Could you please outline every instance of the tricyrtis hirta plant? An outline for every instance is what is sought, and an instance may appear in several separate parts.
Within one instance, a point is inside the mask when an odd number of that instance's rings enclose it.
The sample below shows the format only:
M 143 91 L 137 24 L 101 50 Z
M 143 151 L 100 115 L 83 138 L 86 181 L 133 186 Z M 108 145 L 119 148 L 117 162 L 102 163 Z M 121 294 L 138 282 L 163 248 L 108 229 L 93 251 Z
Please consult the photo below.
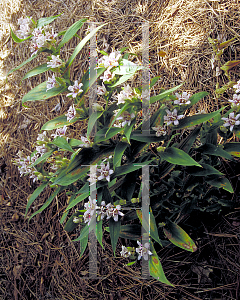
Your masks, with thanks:
M 158 256 L 155 249 L 157 244 L 162 247 L 168 241 L 177 246 L 191 252 L 197 251 L 197 247 L 189 236 L 177 223 L 180 216 L 200 207 L 204 211 L 215 191 L 222 188 L 231 193 L 233 189 L 228 179 L 217 169 L 221 163 L 220 157 L 231 161 L 235 160 L 234 156 L 239 157 L 239 143 L 228 143 L 229 136 L 239 130 L 239 114 L 235 115 L 233 109 L 228 110 L 224 107 L 214 112 L 188 116 L 189 109 L 209 94 L 205 91 L 194 94 L 185 92 L 175 93 L 183 84 L 166 91 L 162 89 L 159 95 L 150 97 L 150 93 L 139 86 L 131 85 L 128 81 L 138 71 L 145 68 L 130 60 L 135 54 L 125 52 L 127 48 L 114 49 L 108 54 L 101 50 L 97 50 L 102 56 L 94 67 L 94 75 L 84 74 L 82 78 L 74 81 L 70 79 L 70 67 L 77 55 L 86 44 L 103 25 L 96 28 L 81 40 L 67 61 L 60 54 L 60 48 L 74 36 L 86 21 L 86 18 L 76 22 L 64 33 L 57 36 L 49 29 L 45 29 L 57 16 L 41 19 L 35 22 L 30 18 L 20 22 L 19 37 L 31 39 L 39 44 L 36 52 L 26 63 L 44 51 L 49 53 L 48 62 L 28 72 L 23 79 L 31 77 L 49 70 L 53 72 L 46 82 L 40 84 L 23 97 L 22 103 L 50 98 L 59 94 L 72 98 L 72 104 L 64 114 L 44 124 L 36 142 L 36 148 L 29 157 L 25 158 L 21 152 L 15 162 L 19 167 L 21 175 L 27 174 L 35 181 L 42 181 L 40 185 L 29 198 L 26 209 L 26 214 L 34 201 L 47 186 L 54 189 L 53 193 L 41 208 L 30 216 L 29 220 L 49 206 L 57 194 L 65 190 L 70 199 L 60 221 L 62 225 L 67 219 L 64 229 L 70 232 L 78 226 L 82 227 L 80 235 L 75 241 L 81 241 L 81 256 L 87 245 L 89 231 L 94 230 L 101 247 L 104 230 L 110 233 L 112 247 L 115 256 L 119 237 L 132 240 L 136 247 L 122 245 L 121 257 L 130 259 L 128 266 L 142 259 L 149 261 L 150 274 L 161 282 L 172 285 L 165 276 Z M 142 211 L 143 192 L 146 188 L 146 180 L 142 180 L 146 166 L 149 171 L 148 183 L 150 188 L 149 225 Z M 79 135 L 77 139 L 68 138 L 69 125 L 88 119 L 87 135 Z M 84 96 L 95 81 L 97 81 L 96 92 L 98 99 L 90 109 L 86 107 Z M 142 97 L 149 97 L 150 104 L 159 103 L 159 109 L 147 118 L 142 112 Z M 217 210 L 227 203 L 215 199 L 212 204 L 218 204 Z M 148 242 L 142 242 L 142 227 L 147 233 Z M 159 77 L 151 78 L 150 89 L 152 89 Z M 45 42 L 41 44 L 36 38 L 37 31 Z M 147 123 L 150 127 L 147 134 L 142 134 Z M 12 32 L 13 39 L 17 42 L 22 42 L 16 35 Z M 220 146 L 217 140 L 220 133 L 223 142 Z M 97 197 L 89 196 L 90 191 L 96 191 Z M 228 111 L 222 116 L 223 108 Z M 73 213 L 67 220 L 69 212 Z M 13 70 L 19 69 L 23 64 Z M 47 133 L 54 130 L 52 134 Z

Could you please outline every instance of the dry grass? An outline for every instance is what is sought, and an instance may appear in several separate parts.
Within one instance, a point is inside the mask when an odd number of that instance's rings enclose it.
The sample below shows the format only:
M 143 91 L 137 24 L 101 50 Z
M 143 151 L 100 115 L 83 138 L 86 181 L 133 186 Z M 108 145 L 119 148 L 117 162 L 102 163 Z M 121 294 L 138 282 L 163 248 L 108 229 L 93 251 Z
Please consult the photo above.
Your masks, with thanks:
M 190 254 L 179 251 L 175 253 L 170 249 L 163 250 L 160 254 L 165 272 L 170 281 L 177 285 L 175 289 L 164 286 L 155 280 L 142 280 L 138 265 L 131 272 L 123 266 L 122 260 L 113 257 L 108 241 L 105 242 L 106 251 L 99 248 L 98 253 L 101 278 L 96 280 L 82 279 L 87 269 L 87 253 L 80 260 L 78 245 L 73 243 L 58 221 L 66 204 L 64 195 L 59 196 L 45 212 L 33 218 L 29 224 L 24 219 L 27 198 L 37 187 L 27 177 L 21 178 L 16 168 L 11 161 L 19 149 L 27 155 L 33 150 L 35 141 L 41 127 L 45 122 L 57 116 L 53 109 L 59 101 L 63 104 L 59 115 L 65 113 L 71 104 L 69 100 L 61 96 L 50 99 L 44 102 L 29 103 L 29 108 L 22 108 L 21 98 L 32 88 L 46 80 L 46 75 L 41 75 L 25 81 L 20 85 L 20 81 L 26 72 L 46 60 L 44 55 L 9 76 L 7 85 L 4 78 L 7 72 L 21 63 L 29 57 L 29 52 L 25 45 L 14 43 L 10 37 L 9 25 L 16 31 L 18 18 L 25 15 L 31 16 L 36 20 L 41 17 L 63 13 L 52 25 L 57 32 L 65 29 L 81 18 L 88 17 L 90 21 L 105 22 L 109 24 L 98 33 L 98 47 L 102 50 L 103 36 L 111 47 L 120 48 L 128 45 L 130 51 L 139 54 L 137 61 L 141 62 L 141 25 L 135 22 L 150 21 L 150 42 L 149 49 L 151 77 L 162 75 L 153 93 L 158 93 L 161 88 L 170 88 L 184 81 L 183 90 L 193 93 L 202 90 L 208 90 L 211 94 L 197 109 L 204 109 L 210 111 L 219 107 L 226 96 L 217 99 L 214 94 L 216 83 L 224 84 L 226 78 L 222 75 L 216 77 L 215 71 L 211 69 L 212 50 L 207 40 L 208 37 L 227 39 L 240 36 L 239 25 L 239 1 L 180 0 L 174 1 L 128 1 L 40 0 L 6 0 L 0 2 L 0 46 L 0 158 L 2 178 L 1 183 L 1 280 L 0 291 L 1 299 L 147 299 L 238 299 L 239 287 L 239 226 L 234 226 L 238 220 L 232 220 L 233 214 L 227 217 L 205 238 L 201 238 L 198 254 Z M 182 266 L 201 264 L 204 259 L 197 256 L 205 252 L 210 248 L 215 250 L 207 262 L 216 270 L 218 286 L 208 283 L 203 286 L 198 282 L 190 268 L 187 272 Z M 81 77 L 88 66 L 88 51 L 87 46 L 72 67 L 73 78 Z M 69 58 L 78 40 L 73 39 L 63 49 L 62 55 Z M 232 46 L 226 55 L 230 59 L 239 59 L 239 43 Z M 70 137 L 76 137 L 86 126 L 84 122 L 73 126 Z M 51 190 L 46 190 L 32 208 L 31 213 L 46 200 Z M 167 53 L 164 58 L 159 56 L 160 49 Z M 80 32 L 80 36 L 85 37 L 85 26 Z M 140 85 L 140 76 L 135 78 Z

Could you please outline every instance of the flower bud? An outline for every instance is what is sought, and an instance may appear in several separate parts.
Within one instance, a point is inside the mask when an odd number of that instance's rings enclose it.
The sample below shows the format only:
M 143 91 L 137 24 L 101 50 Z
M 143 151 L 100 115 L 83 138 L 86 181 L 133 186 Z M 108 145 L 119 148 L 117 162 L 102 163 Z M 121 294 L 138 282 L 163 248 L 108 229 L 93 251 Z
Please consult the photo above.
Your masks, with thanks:
M 133 203 L 139 203 L 139 201 L 140 203 L 139 198 L 132 198 L 131 201 Z
M 159 146 L 158 148 L 157 146 L 157 151 L 160 152 L 164 152 L 166 148 L 166 147 Z

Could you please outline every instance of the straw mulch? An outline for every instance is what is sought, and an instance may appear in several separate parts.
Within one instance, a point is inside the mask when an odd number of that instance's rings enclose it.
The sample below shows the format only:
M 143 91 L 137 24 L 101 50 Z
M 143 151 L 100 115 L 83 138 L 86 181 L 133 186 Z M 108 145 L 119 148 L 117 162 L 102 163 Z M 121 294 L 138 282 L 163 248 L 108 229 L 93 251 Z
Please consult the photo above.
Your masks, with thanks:
M 28 108 L 21 107 L 21 98 L 32 88 L 47 79 L 45 74 L 24 81 L 20 85 L 20 80 L 28 70 L 46 61 L 46 55 L 43 55 L 20 70 L 10 75 L 6 85 L 5 78 L 7 72 L 29 58 L 30 54 L 26 44 L 16 44 L 11 39 L 9 26 L 16 31 L 18 18 L 27 15 L 36 19 L 63 13 L 52 25 L 56 32 L 65 30 L 77 20 L 86 17 L 93 21 L 109 23 L 98 34 L 98 47 L 103 50 L 103 38 L 110 45 L 108 52 L 114 47 L 118 49 L 129 45 L 129 51 L 139 55 L 135 62 L 141 63 L 141 24 L 136 22 L 150 21 L 150 40 L 149 49 L 151 77 L 162 75 L 152 94 L 158 93 L 161 88 L 170 88 L 184 81 L 183 90 L 193 93 L 204 89 L 212 93 L 196 109 L 214 110 L 228 98 L 225 94 L 219 100 L 214 93 L 216 83 L 223 85 L 226 80 L 223 74 L 216 76 L 216 72 L 211 67 L 212 50 L 206 38 L 211 37 L 226 40 L 235 36 L 240 38 L 239 21 L 239 1 L 180 0 L 152 1 L 127 1 L 41 0 L 5 0 L 0 3 L 0 101 L 0 169 L 1 237 L 0 244 L 1 250 L 0 299 L 135 299 L 239 299 L 240 258 L 239 253 L 239 221 L 235 212 L 221 219 L 216 219 L 216 226 L 208 228 L 198 241 L 198 252 L 190 254 L 176 249 L 164 249 L 159 253 L 167 277 L 176 287 L 167 287 L 155 280 L 143 280 L 141 276 L 139 264 L 131 269 L 124 267 L 125 261 L 119 257 L 120 243 L 117 252 L 117 258 L 113 257 L 108 236 L 104 242 L 105 250 L 98 248 L 99 279 L 88 280 L 88 251 L 80 258 L 79 244 L 71 241 L 78 233 L 66 234 L 59 222 L 63 210 L 67 204 L 65 194 L 59 195 L 44 212 L 36 216 L 28 223 L 24 216 L 28 196 L 34 191 L 38 184 L 33 184 L 29 177 L 20 177 L 16 166 L 12 164 L 12 159 L 20 149 L 28 156 L 34 149 L 34 143 L 42 125 L 47 121 L 66 112 L 71 103 L 70 99 L 60 96 L 42 102 L 28 103 Z M 88 68 L 88 49 L 87 45 L 72 67 L 72 79 L 79 79 Z M 87 128 L 85 122 L 73 125 L 69 133 L 69 137 L 76 137 Z M 48 197 L 52 191 L 45 190 L 31 208 L 30 214 L 36 211 Z M 239 58 L 239 40 L 225 54 L 226 60 Z M 77 43 L 75 38 L 63 48 L 62 55 L 68 59 Z M 86 31 L 86 26 L 82 26 L 79 35 L 84 38 Z M 239 70 L 235 68 L 233 74 L 239 81 Z M 58 103 L 62 104 L 60 112 L 53 110 Z M 159 55 L 160 50 L 166 52 L 165 58 Z M 141 83 L 140 77 L 136 76 L 136 82 Z

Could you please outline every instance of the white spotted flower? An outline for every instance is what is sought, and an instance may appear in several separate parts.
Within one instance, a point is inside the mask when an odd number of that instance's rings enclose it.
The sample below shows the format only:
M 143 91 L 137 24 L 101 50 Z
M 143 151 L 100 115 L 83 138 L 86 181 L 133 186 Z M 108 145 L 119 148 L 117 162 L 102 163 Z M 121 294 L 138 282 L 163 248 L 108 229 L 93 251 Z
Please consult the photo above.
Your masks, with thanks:
M 100 174 L 100 176 L 98 176 L 98 180 L 106 179 L 109 183 L 110 179 L 110 175 L 114 173 L 114 171 L 110 169 L 109 161 L 106 165 L 103 163 L 101 163 L 101 169 L 98 169 L 98 171 Z
M 152 255 L 153 253 L 149 250 L 150 246 L 150 244 L 149 243 L 145 243 L 144 246 L 138 241 L 137 242 L 139 246 L 140 247 L 136 248 L 136 252 L 138 253 L 138 260 L 140 260 L 142 256 L 145 259 L 143 260 L 148 260 L 148 255 Z
M 120 253 L 122 257 L 128 258 L 131 254 L 131 253 L 128 249 L 128 248 L 122 245 L 122 251 Z
M 235 112 L 233 112 L 229 114 L 228 118 L 220 118 L 226 122 L 222 125 L 225 127 L 231 126 L 230 127 L 230 131 L 232 131 L 234 126 L 237 125 L 239 125 L 240 123 L 240 121 L 238 120 L 240 116 L 240 114 L 237 114 L 235 118 L 234 113 Z
M 56 129 L 55 133 L 50 136 L 54 136 L 52 137 L 55 138 L 59 136 L 60 137 L 65 136 L 67 128 L 67 126 L 65 125 L 61 128 Z
M 152 127 L 153 130 L 156 131 L 156 135 L 157 137 L 161 136 L 165 136 L 167 134 L 166 127 L 164 126 L 160 126 L 160 125 L 156 127 Z
M 124 216 L 124 214 L 120 211 L 121 209 L 121 205 L 117 205 L 115 206 L 110 203 L 109 203 L 106 205 L 107 211 L 106 210 L 107 219 L 110 219 L 112 217 L 117 223 L 118 219 L 119 214 L 120 216 Z
M 183 115 L 177 115 L 177 109 L 175 108 L 172 112 L 167 109 L 166 112 L 167 112 L 167 116 L 164 116 L 164 120 L 167 124 L 167 126 L 173 123 L 174 125 L 178 125 L 179 123 L 179 121 L 177 121 L 185 116 Z
M 46 92 L 47 91 L 55 87 L 58 87 L 58 84 L 55 78 L 55 76 L 53 73 L 52 78 L 50 77 L 48 77 L 47 86 Z
M 239 93 L 240 91 L 240 80 L 239 80 L 236 85 L 233 86 L 233 87 L 235 90 L 236 88 L 235 93 Z
M 240 103 L 240 94 L 234 94 L 233 96 L 233 100 L 229 100 L 230 103 L 231 101 L 232 107 L 239 107 Z
M 69 107 L 67 114 L 65 114 L 67 117 L 67 121 L 70 121 L 75 118 L 76 114 L 76 109 L 75 111 L 74 103 L 73 105 Z
M 82 92 L 84 91 L 80 88 L 84 85 L 82 83 L 78 83 L 78 80 L 76 80 L 73 86 L 69 86 L 68 89 L 68 90 L 72 92 L 70 93 L 69 93 L 65 96 L 70 97 L 68 96 L 75 98 Z
M 186 105 L 191 104 L 191 101 L 189 99 L 191 95 L 189 94 L 186 93 L 188 92 L 183 92 L 181 95 L 177 93 L 175 95 L 177 98 L 178 99 L 174 101 L 174 104 L 182 105 Z
M 63 65 L 63 61 L 59 58 L 60 56 L 61 55 L 54 56 L 56 55 L 51 55 L 51 59 L 48 63 L 47 61 L 47 67 L 50 67 L 54 69 L 57 68 L 61 67 Z

